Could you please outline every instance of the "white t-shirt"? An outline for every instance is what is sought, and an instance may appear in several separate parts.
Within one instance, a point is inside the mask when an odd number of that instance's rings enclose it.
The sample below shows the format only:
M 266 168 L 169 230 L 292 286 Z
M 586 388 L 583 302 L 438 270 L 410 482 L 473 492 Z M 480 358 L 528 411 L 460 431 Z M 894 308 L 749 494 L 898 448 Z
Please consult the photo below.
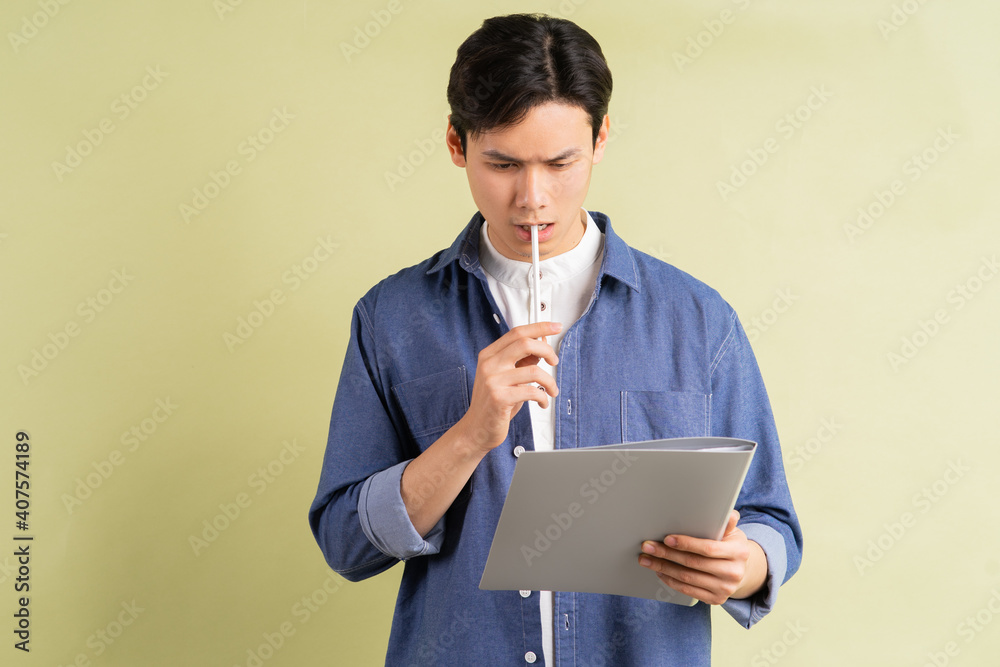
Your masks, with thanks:
M 548 341 L 558 355 L 563 336 L 588 308 L 593 297 L 604 251 L 604 236 L 587 211 L 581 207 L 581 220 L 585 225 L 584 235 L 575 247 L 557 256 L 540 261 L 539 268 L 541 275 L 539 286 L 541 307 L 540 321 L 562 322 L 563 327 L 559 334 L 549 337 Z M 529 323 L 530 307 L 530 283 L 531 263 L 506 258 L 497 251 L 489 240 L 487 220 L 481 227 L 480 248 L 480 262 L 485 272 L 491 292 L 504 319 L 511 328 Z M 554 450 L 555 400 L 550 400 L 549 407 L 543 410 L 535 401 L 528 401 L 535 448 L 538 452 Z M 552 591 L 539 591 L 542 629 L 543 656 L 546 664 L 554 664 Z M 552 367 L 541 359 L 539 367 L 552 374 Z

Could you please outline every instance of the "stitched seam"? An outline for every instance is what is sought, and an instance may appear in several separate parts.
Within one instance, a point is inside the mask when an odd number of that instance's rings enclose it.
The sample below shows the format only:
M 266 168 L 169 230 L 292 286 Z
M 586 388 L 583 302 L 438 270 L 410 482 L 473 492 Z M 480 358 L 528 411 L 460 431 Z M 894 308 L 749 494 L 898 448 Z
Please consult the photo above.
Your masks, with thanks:
M 343 574 L 349 574 L 375 564 L 380 564 L 389 560 L 400 560 L 388 555 L 384 555 L 350 568 L 338 570 L 338 573 Z
M 631 251 L 629 251 L 629 255 L 632 265 L 633 271 L 633 275 L 635 286 L 636 291 L 641 291 L 640 288 L 638 271 L 635 259 L 632 255 Z
M 731 316 L 731 326 L 725 338 L 719 348 L 710 366 L 709 372 L 710 378 L 713 376 L 716 369 L 722 358 L 728 350 L 730 343 L 734 338 L 734 333 L 736 325 L 736 314 L 734 311 Z
M 466 367 L 463 365 L 458 368 L 461 370 L 461 380 L 462 392 L 465 406 L 467 410 L 470 403 L 470 399 L 468 389 L 468 376 Z
M 579 354 L 580 346 L 580 341 L 574 341 L 574 393 L 578 398 L 578 403 L 581 395 L 580 390 L 580 358 Z M 579 412 L 580 408 L 578 405 L 578 412 L 574 420 L 574 448 L 580 448 L 580 439 L 579 430 L 581 419 Z M 581 340 L 583 336 L 578 336 Z
M 621 411 L 622 415 L 621 432 L 621 439 L 622 443 L 627 442 L 627 397 L 628 391 L 621 391 Z
M 358 302 L 357 309 L 361 318 L 362 322 L 368 330 L 370 335 L 374 340 L 375 336 L 375 332 L 373 324 L 364 306 L 363 302 Z
M 577 662 L 578 647 L 577 649 L 577 631 L 579 615 L 578 613 L 577 606 L 576 593 L 571 593 L 572 601 L 572 609 L 574 620 L 572 637 L 573 645 L 573 662 L 575 666 Z
M 414 432 L 413 437 L 415 438 L 440 432 L 444 432 L 446 431 L 459 421 L 457 420 L 451 423 L 441 426 L 437 426 L 426 429 L 419 432 Z
M 712 394 L 710 393 L 706 395 L 705 426 L 705 435 L 710 437 L 711 433 L 711 423 L 712 401 Z
M 461 378 L 459 382 L 466 411 L 470 403 L 468 391 L 466 367 L 464 365 L 448 371 L 443 371 L 439 374 L 449 373 L 460 371 Z M 454 421 L 443 425 L 436 425 L 428 427 L 418 432 L 413 432 L 413 437 L 416 438 L 436 433 L 442 433 L 446 431 L 456 424 L 459 420 Z M 409 405 L 404 396 L 399 390 L 407 384 L 425 379 L 426 378 L 418 378 L 393 386 L 391 390 L 401 404 Z

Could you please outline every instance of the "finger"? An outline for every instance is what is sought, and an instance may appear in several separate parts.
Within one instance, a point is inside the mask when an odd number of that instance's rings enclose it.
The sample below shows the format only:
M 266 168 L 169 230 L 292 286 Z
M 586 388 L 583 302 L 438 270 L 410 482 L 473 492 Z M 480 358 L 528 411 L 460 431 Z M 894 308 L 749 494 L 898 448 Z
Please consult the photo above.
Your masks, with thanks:
M 662 579 L 671 579 L 680 583 L 707 591 L 718 591 L 722 582 L 716 577 L 710 573 L 702 572 L 664 561 L 655 562 L 646 567 L 654 572 Z
M 720 582 L 718 577 L 713 574 L 685 567 L 659 559 L 651 559 L 647 557 L 640 558 L 640 564 L 658 574 L 688 585 L 710 590 L 717 590 Z
M 487 346 L 481 349 L 479 355 L 480 366 L 483 361 L 496 355 L 514 340 L 524 338 L 538 339 L 546 335 L 551 335 L 561 330 L 561 323 L 544 322 L 515 327 Z
M 501 386 L 531 385 L 532 389 L 537 392 L 553 396 L 557 396 L 559 392 L 555 378 L 537 366 L 525 366 L 523 367 L 515 368 L 494 377 L 492 381 Z M 539 392 L 535 385 L 539 385 L 544 389 Z
M 719 540 L 704 539 L 678 535 L 669 535 L 660 543 L 649 541 L 642 543 L 641 550 L 645 553 L 702 570 L 708 567 L 706 559 L 711 560 L 746 561 L 749 557 L 749 546 L 745 533 L 738 528 L 739 512 L 732 509 L 723 538 Z
M 470 411 L 482 416 L 493 415 L 493 419 L 502 415 L 505 421 L 509 421 L 519 410 L 520 404 L 527 400 L 536 401 L 547 409 L 549 396 L 559 394 L 555 379 L 536 365 L 520 368 L 512 368 L 504 372 L 491 374 L 480 372 L 477 376 L 477 382 L 474 388 Z M 537 385 L 542 385 L 541 391 Z
M 714 561 L 719 560 L 696 554 L 666 547 L 662 544 L 658 544 L 654 542 L 647 542 L 642 545 L 643 557 L 647 560 L 642 562 L 648 568 L 647 561 L 658 571 L 663 571 L 667 564 L 673 564 L 677 566 L 704 571 L 711 571 L 715 567 Z
M 543 340 L 518 335 L 510 337 L 506 336 L 495 342 L 480 352 L 478 362 L 478 368 L 487 371 L 501 369 L 512 365 L 519 366 L 531 364 L 537 364 L 540 359 L 544 358 L 552 367 L 558 363 L 558 359 L 553 348 Z
M 519 360 L 515 363 L 515 367 L 521 367 L 535 365 L 539 364 L 540 358 L 533 355 L 529 355 Z
M 518 326 L 513 328 L 505 336 L 515 332 L 521 333 L 530 338 L 539 338 L 559 333 L 562 329 L 562 323 L 558 322 L 536 322 L 536 323 Z
M 660 545 L 667 547 L 663 554 L 668 554 L 680 552 L 694 554 L 711 558 L 734 558 L 735 543 L 732 539 L 733 535 L 738 535 L 743 533 L 737 528 L 732 535 L 727 534 L 729 541 L 697 538 L 688 536 L 674 535 L 667 536 Z M 665 555 L 661 557 L 670 557 L 671 561 L 676 558 Z
M 715 595 L 721 595 L 724 600 L 736 590 L 742 581 L 743 571 L 736 562 L 706 559 L 703 563 L 703 567 L 689 567 L 672 562 L 647 556 L 640 556 L 640 565 L 657 573 L 661 578 L 666 577 L 675 581 L 710 592 Z
M 511 417 L 518 412 L 522 404 L 526 401 L 533 401 L 539 404 L 543 409 L 547 409 L 550 401 L 548 393 L 533 384 L 524 384 L 510 387 L 505 394 L 505 402 L 512 404 Z
M 513 339 L 495 355 L 495 362 L 501 365 L 522 365 L 523 361 L 529 358 L 540 359 L 545 359 L 549 365 L 554 366 L 558 363 L 558 358 L 553 347 L 543 340 L 521 336 Z
M 496 355 L 499 351 L 507 347 L 512 341 L 520 339 L 532 339 L 536 340 L 559 333 L 562 329 L 562 324 L 558 322 L 539 322 L 531 324 L 522 325 L 515 327 L 486 347 L 481 350 L 480 355 L 488 357 Z
M 729 598 L 729 594 L 724 591 L 718 591 L 713 588 L 707 588 L 687 583 L 669 576 L 661 574 L 656 575 L 664 584 L 681 593 L 689 596 L 704 603 L 712 605 L 718 605 L 723 603 Z
M 724 558 L 724 550 L 720 548 L 721 541 L 677 535 L 666 536 L 662 544 L 665 545 L 664 557 L 675 559 L 671 557 L 687 553 L 714 558 Z
M 534 387 L 534 396 L 529 400 L 534 400 L 543 410 L 548 409 L 551 400 L 547 392 L 541 387 Z

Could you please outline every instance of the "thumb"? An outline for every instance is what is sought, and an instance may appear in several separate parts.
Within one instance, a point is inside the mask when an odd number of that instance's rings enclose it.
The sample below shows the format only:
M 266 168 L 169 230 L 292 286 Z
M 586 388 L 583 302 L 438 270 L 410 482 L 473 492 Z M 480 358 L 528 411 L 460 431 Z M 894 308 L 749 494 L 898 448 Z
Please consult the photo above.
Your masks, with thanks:
M 731 511 L 724 535 L 724 538 L 728 536 L 737 530 L 737 524 L 741 514 L 735 509 Z

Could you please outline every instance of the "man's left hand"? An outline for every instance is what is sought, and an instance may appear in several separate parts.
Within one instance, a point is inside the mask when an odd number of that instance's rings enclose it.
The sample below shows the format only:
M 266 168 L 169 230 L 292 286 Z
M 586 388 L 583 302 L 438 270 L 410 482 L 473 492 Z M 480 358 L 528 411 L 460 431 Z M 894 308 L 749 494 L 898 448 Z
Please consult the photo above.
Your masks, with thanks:
M 653 570 L 667 586 L 708 604 L 721 604 L 731 598 L 746 598 L 757 592 L 763 585 L 767 572 L 766 556 L 760 546 L 747 538 L 744 532 L 737 527 L 739 513 L 733 509 L 722 540 L 717 541 L 669 534 L 662 542 L 647 541 L 642 544 L 643 555 L 639 556 L 639 564 Z

